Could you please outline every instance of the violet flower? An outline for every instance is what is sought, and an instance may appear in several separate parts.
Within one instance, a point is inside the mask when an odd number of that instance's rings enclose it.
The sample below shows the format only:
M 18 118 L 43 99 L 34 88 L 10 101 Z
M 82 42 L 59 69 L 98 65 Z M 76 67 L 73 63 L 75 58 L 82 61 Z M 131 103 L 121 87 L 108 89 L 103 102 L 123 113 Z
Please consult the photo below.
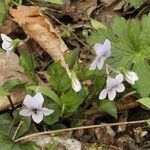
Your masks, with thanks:
M 99 99 L 105 99 L 107 96 L 108 94 L 108 99 L 112 101 L 116 96 L 117 91 L 119 93 L 124 91 L 125 90 L 125 86 L 122 84 L 123 80 L 123 76 L 122 74 L 118 74 L 115 78 L 109 77 L 107 79 L 107 84 L 106 88 L 102 90 L 99 96 Z
M 100 71 L 103 67 L 104 63 L 106 59 L 110 57 L 111 53 L 111 41 L 107 39 L 106 39 L 104 43 L 102 44 L 100 43 L 96 43 L 94 46 L 95 51 L 96 53 L 96 57 L 90 66 L 89 70 L 90 69 L 91 70 L 95 70 L 97 67 Z
M 47 116 L 53 113 L 55 111 L 44 107 L 42 107 L 44 100 L 44 99 L 41 93 L 37 93 L 36 95 L 32 97 L 33 96 L 27 95 L 25 97 L 23 103 L 24 104 L 26 108 L 21 110 L 19 114 L 23 116 L 32 116 L 33 121 L 37 123 L 37 124 L 41 122 L 43 119 L 44 114 L 46 116 Z

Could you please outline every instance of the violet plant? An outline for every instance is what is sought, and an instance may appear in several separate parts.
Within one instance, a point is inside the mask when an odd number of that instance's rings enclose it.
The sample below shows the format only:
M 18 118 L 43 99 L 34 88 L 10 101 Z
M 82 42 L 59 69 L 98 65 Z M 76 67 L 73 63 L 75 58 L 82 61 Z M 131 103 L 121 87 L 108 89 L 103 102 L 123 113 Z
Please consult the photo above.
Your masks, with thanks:
M 150 15 L 142 17 L 142 21 L 132 20 L 127 21 L 121 18 L 115 18 L 112 26 L 108 29 L 98 29 L 92 33 L 87 39 L 87 41 L 92 48 L 92 45 L 95 52 L 94 60 L 87 63 L 78 59 L 79 54 L 76 49 L 68 52 L 67 55 L 70 56 L 65 58 L 70 71 L 67 72 L 60 64 L 55 62 L 50 65 L 46 71 L 50 78 L 51 79 L 42 85 L 38 81 L 23 84 L 26 95 L 23 101 L 23 106 L 21 112 L 19 109 L 19 115 L 28 128 L 30 127 L 30 122 L 26 123 L 26 120 L 32 118 L 34 122 L 38 124 L 43 121 L 43 125 L 46 125 L 54 127 L 56 123 L 58 123 L 65 118 L 70 118 L 76 120 L 81 115 L 79 110 L 84 110 L 90 106 L 101 108 L 100 103 L 106 103 L 110 106 L 103 108 L 103 111 L 108 113 L 116 118 L 117 114 L 117 110 L 112 101 L 118 100 L 118 94 L 122 95 L 126 94 L 125 85 L 129 84 L 131 92 L 134 88 L 141 97 L 146 97 L 150 94 L 147 88 L 149 89 L 150 85 L 148 81 L 149 77 L 149 65 L 146 60 L 149 60 L 149 47 L 150 43 L 149 38 L 142 38 L 148 36 L 146 28 L 147 21 L 150 24 Z M 20 55 L 20 64 L 23 68 L 28 76 L 35 74 L 36 63 L 35 59 L 31 53 L 27 52 Z M 7 51 L 11 51 L 15 48 L 13 44 L 12 39 L 2 35 L 2 48 Z M 8 95 L 10 90 L 17 86 L 22 86 L 21 82 L 15 81 L 14 86 L 9 87 L 13 83 L 8 81 L 5 85 L 1 85 L 1 88 L 6 87 L 10 89 L 2 93 Z M 37 87 L 40 87 L 38 93 L 32 97 L 33 92 L 36 93 Z M 134 30 L 138 30 L 138 33 L 132 32 Z M 24 130 L 21 135 L 28 131 Z M 141 69 L 140 66 L 144 66 Z M 34 77 L 36 81 L 36 76 L 34 76 Z

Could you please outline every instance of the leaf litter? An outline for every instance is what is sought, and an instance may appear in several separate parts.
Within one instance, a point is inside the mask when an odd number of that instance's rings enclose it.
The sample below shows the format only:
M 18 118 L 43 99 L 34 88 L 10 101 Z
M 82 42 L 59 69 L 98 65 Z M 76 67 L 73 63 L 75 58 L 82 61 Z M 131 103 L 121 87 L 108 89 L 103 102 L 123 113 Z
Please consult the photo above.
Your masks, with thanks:
M 2 51 L 0 54 L 0 62 L 1 70 L 0 75 L 1 87 L 5 89 L 0 92 L 1 95 L 0 110 L 8 111 L 8 108 L 14 111 L 20 109 L 20 105 L 27 93 L 33 95 L 33 91 L 38 92 L 40 84 L 46 88 L 40 91 L 46 99 L 43 105 L 50 109 L 54 109 L 55 113 L 51 115 L 39 125 L 32 123 L 30 133 L 37 132 L 31 139 L 30 137 L 20 141 L 24 142 L 33 141 L 40 147 L 31 144 L 33 149 L 41 147 L 43 149 L 66 149 L 70 150 L 75 149 L 84 149 L 88 150 L 101 149 L 107 149 L 111 150 L 116 149 L 144 149 L 149 148 L 149 128 L 143 121 L 149 119 L 150 113 L 147 107 L 149 105 L 145 103 L 143 108 L 136 100 L 140 97 L 134 90 L 138 87 L 127 86 L 127 91 L 122 94 L 118 94 L 117 98 L 112 102 L 105 100 L 101 102 L 96 100 L 100 89 L 102 90 L 105 85 L 102 81 L 103 72 L 99 75 L 96 71 L 92 72 L 87 71 L 87 67 L 91 61 L 93 51 L 88 49 L 92 47 L 88 40 L 95 41 L 105 42 L 102 36 L 107 29 L 112 25 L 113 19 L 116 14 L 126 18 L 133 18 L 143 14 L 148 14 L 149 7 L 144 4 L 150 5 L 147 1 L 140 2 L 126 1 L 92 1 L 91 4 L 89 0 L 81 1 L 68 0 L 64 5 L 58 5 L 45 2 L 43 4 L 37 1 L 27 1 L 24 5 L 14 6 L 10 1 L 6 3 L 10 6 L 9 12 L 12 17 L 13 23 L 16 22 L 14 32 L 11 25 L 5 28 L 5 26 L 0 27 L 1 32 L 9 35 L 18 36 L 22 39 L 28 35 L 30 39 L 26 43 L 27 47 L 18 47 L 8 55 Z M 74 93 L 71 89 L 71 84 L 68 76 L 66 72 L 67 68 L 75 71 L 84 85 L 83 89 L 78 93 Z M 77 48 L 81 51 L 75 57 L 71 56 L 70 58 L 76 59 L 74 64 L 69 62 L 65 57 L 65 53 L 71 54 L 74 48 Z M 71 28 L 67 37 L 61 38 L 61 34 L 63 30 L 67 30 L 67 24 Z M 19 140 L 17 135 L 22 129 L 19 123 L 13 137 L 16 138 L 17 145 Z M 63 131 L 67 134 L 59 133 L 59 129 L 71 128 L 78 127 L 75 131 Z M 24 68 L 19 61 L 19 57 L 29 60 L 24 62 L 30 69 Z M 115 43 L 118 39 L 111 33 L 109 38 L 114 42 L 112 49 L 116 46 Z M 52 129 L 51 135 L 44 134 L 38 135 L 38 132 L 46 131 Z M 29 47 L 29 55 L 23 55 L 23 51 Z M 91 19 L 96 23 L 96 27 L 91 25 Z M 103 126 L 97 128 L 93 127 L 99 123 Z M 4 135 L 1 135 L 0 140 L 3 144 Z M 20 144 L 19 146 L 28 148 L 28 144 L 24 145 Z M 82 126 L 92 126 L 84 130 Z M 148 44 L 143 48 L 148 49 Z M 5 23 L 9 25 L 7 18 Z M 129 70 L 121 70 L 123 73 Z M 88 86 L 85 84 L 88 80 L 89 84 Z M 93 85 L 96 83 L 99 89 Z M 30 90 L 32 86 L 34 86 L 34 90 Z M 142 98 L 143 101 L 150 98 Z M 11 81 L 15 82 L 13 87 Z M 56 98 L 59 107 L 55 102 Z M 73 97 L 69 97 L 71 92 Z M 113 121 L 114 126 L 110 126 Z M 46 13 L 43 15 L 46 7 Z M 20 123 L 23 121 L 20 117 Z M 141 36 L 145 36 L 143 32 Z M 6 142 L 9 139 L 5 138 Z M 35 6 L 28 6 L 29 4 Z M 46 16 L 48 12 L 50 15 Z M 114 31 L 118 29 L 113 28 Z M 55 61 L 54 65 L 52 59 Z M 144 102 L 138 101 L 142 104 Z M 136 115 L 137 110 L 139 114 Z M 26 125 L 27 122 L 23 120 Z M 44 10 L 42 5 L 45 6 Z M 31 56 L 33 55 L 33 61 Z M 98 38 L 96 39 L 97 34 Z

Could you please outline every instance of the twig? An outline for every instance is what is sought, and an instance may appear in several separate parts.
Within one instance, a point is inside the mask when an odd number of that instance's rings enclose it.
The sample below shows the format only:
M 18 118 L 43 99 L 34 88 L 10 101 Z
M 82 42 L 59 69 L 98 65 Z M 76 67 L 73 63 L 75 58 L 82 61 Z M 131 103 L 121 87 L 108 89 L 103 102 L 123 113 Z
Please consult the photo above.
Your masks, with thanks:
M 79 127 L 64 129 L 50 131 L 46 131 L 38 133 L 31 134 L 17 139 L 17 140 L 14 141 L 16 142 L 21 141 L 29 138 L 41 135 L 50 134 L 61 132 L 71 131 L 78 130 L 86 129 L 95 128 L 110 126 L 126 125 L 129 124 L 136 124 L 140 123 L 138 124 L 144 123 L 148 120 L 140 120 L 138 121 L 123 122 L 116 123 L 104 124 L 95 125 L 87 126 Z
M 23 123 L 21 120 L 16 130 L 12 139 L 14 140 L 19 130 Z
M 9 94 L 7 97 L 10 103 L 12 111 L 14 108 L 15 108 L 11 98 Z

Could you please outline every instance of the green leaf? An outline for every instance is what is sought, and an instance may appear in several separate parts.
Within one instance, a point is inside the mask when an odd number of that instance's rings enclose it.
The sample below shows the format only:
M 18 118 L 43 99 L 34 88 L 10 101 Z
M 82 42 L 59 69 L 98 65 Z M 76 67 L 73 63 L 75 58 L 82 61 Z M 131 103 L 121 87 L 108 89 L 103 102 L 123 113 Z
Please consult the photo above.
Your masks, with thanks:
M 91 24 L 93 28 L 97 30 L 98 29 L 106 29 L 106 26 L 100 22 L 94 19 L 89 19 L 91 20 Z
M 59 121 L 59 116 L 60 118 L 61 111 L 59 107 L 56 103 L 53 103 L 45 106 L 48 108 L 54 110 L 54 111 L 51 115 L 47 116 L 45 116 L 43 121 L 48 125 L 52 125 L 57 122 Z
M 49 67 L 48 72 L 51 78 L 50 81 L 49 80 L 51 87 L 52 85 L 54 89 L 59 92 L 63 92 L 71 88 L 71 81 L 68 75 L 64 69 L 63 69 L 59 63 L 54 63 Z
M 62 34 L 62 37 L 70 37 L 72 33 L 72 32 L 76 31 L 70 26 L 67 26 L 64 30 Z
M 150 33 L 149 29 L 150 19 L 150 14 L 148 15 L 143 17 L 142 20 L 133 19 L 125 20 L 124 18 L 116 17 L 114 18 L 112 26 L 106 30 L 96 30 L 98 31 L 92 33 L 92 35 L 87 38 L 88 42 L 92 45 L 98 42 L 103 43 L 107 37 L 108 38 L 110 39 L 112 43 L 112 57 L 107 60 L 106 63 L 117 68 L 124 68 L 128 70 L 132 70 L 132 71 L 136 72 L 139 77 L 139 80 L 137 81 L 135 86 L 133 86 L 141 96 L 142 97 L 148 97 L 150 94 L 150 79 L 149 81 L 150 75 L 150 67 L 149 63 L 150 57 Z
M 63 4 L 64 2 L 64 0 L 42 0 L 44 1 L 57 4 Z
M 61 96 L 61 100 L 62 104 L 63 105 L 65 110 L 68 112 L 75 112 L 83 101 L 84 99 L 83 100 L 82 96 L 78 95 L 80 94 L 75 92 L 71 90 L 65 94 Z
M 5 96 L 10 95 L 9 92 L 10 90 L 17 86 L 22 84 L 22 82 L 20 80 L 16 79 L 12 79 L 7 81 L 2 85 L 0 87 L 0 96 Z
M 55 130 L 64 129 L 68 128 L 63 124 L 59 123 L 57 123 L 51 126 L 51 130 Z
M 134 70 L 137 74 L 139 78 L 139 79 L 136 83 L 134 87 L 136 88 L 138 93 L 140 93 L 141 97 L 145 97 L 149 96 L 150 92 L 150 80 L 149 82 L 150 76 L 150 67 L 148 63 L 149 62 L 144 61 L 146 62 L 142 61 L 138 61 L 140 62 L 135 63 L 133 67 Z
M 146 0 L 129 0 L 129 1 L 132 7 L 133 5 L 135 8 L 139 8 L 145 1 Z
M 52 91 L 49 87 L 45 86 L 31 86 L 27 88 L 34 91 L 36 91 L 38 87 L 38 90 L 38 91 L 43 94 L 55 101 L 58 105 L 61 105 L 60 98 L 56 95 L 54 91 Z
M 18 110 L 17 112 L 15 111 L 14 110 L 13 115 L 15 119 L 14 119 L 7 113 L 0 115 L 0 121 L 1 119 L 0 126 L 0 133 L 8 134 L 10 138 L 11 137 L 12 138 L 16 130 L 18 125 L 19 125 L 20 121 L 22 122 L 21 127 L 20 127 L 16 136 L 17 137 L 21 136 L 23 134 L 28 131 L 30 126 L 31 120 L 31 118 L 29 117 L 23 117 L 18 114 Z
M 143 48 L 146 48 L 147 44 L 150 48 L 150 32 L 149 28 L 150 22 L 150 12 L 148 15 L 144 15 L 142 18 L 141 24 L 142 28 L 141 34 L 140 37 L 141 44 Z
M 102 100 L 104 101 L 100 101 L 98 104 L 98 108 L 99 108 L 103 111 L 107 113 L 117 119 L 117 109 L 113 102 L 112 102 L 108 100 Z
M 79 54 L 79 50 L 77 49 L 73 49 L 75 50 L 72 50 L 65 54 L 65 58 L 67 65 L 68 63 L 69 68 L 73 68 L 74 65 L 77 59 Z
M 19 115 L 20 109 L 18 109 L 13 112 L 13 116 L 15 120 L 15 123 L 18 123 L 18 126 L 20 122 L 21 124 L 21 126 L 17 133 L 16 138 L 20 137 L 22 135 L 28 131 L 30 127 L 31 121 L 31 117 L 26 117 Z
M 2 24 L 6 14 L 6 4 L 4 0 L 1 0 L 0 3 L 0 26 Z
M 0 124 L 0 131 L 1 133 L 5 133 L 5 134 L 9 132 L 11 122 L 13 121 L 13 118 L 7 113 L 0 115 L 0 121 L 1 119 Z
M 4 90 L 9 91 L 13 88 L 23 83 L 18 79 L 12 79 L 14 80 L 9 80 L 7 81 L 1 86 Z
M 141 98 L 143 99 L 139 99 L 138 102 L 150 109 L 150 98 Z
M 10 137 L 4 134 L 0 133 L 0 147 L 4 150 L 39 150 L 36 145 L 32 142 L 27 142 L 22 144 L 20 143 L 15 143 L 12 139 L 8 138 Z
M 0 96 L 5 96 L 10 95 L 10 93 L 4 89 L 2 88 L 4 87 L 0 86 Z
M 88 38 L 86 39 L 89 44 L 92 45 L 96 43 L 100 43 L 100 42 L 104 41 L 104 40 L 106 37 L 106 30 L 102 29 L 98 29 L 98 30 L 93 32 L 90 36 L 86 37 Z
M 34 72 L 35 70 L 36 65 L 32 54 L 30 52 L 26 51 L 25 51 L 21 54 L 20 59 L 20 63 L 23 68 L 24 68 L 24 70 L 29 77 L 34 80 L 35 80 Z

